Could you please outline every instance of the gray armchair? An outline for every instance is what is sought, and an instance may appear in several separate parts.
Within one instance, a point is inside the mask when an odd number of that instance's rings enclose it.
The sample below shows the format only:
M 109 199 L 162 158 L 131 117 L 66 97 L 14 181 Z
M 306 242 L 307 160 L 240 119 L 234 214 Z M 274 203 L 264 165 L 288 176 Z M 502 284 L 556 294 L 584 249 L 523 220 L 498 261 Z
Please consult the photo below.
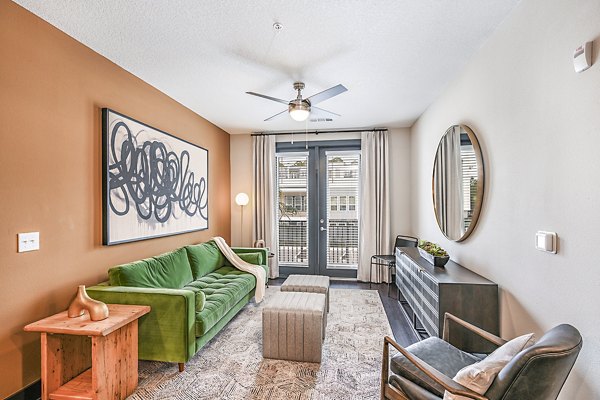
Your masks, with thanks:
M 446 312 L 444 321 L 443 338 L 429 338 L 405 348 L 399 345 L 392 339 L 386 336 L 384 340 L 381 394 L 381 399 L 400 400 L 441 400 L 446 390 L 453 394 L 477 400 L 543 400 L 556 399 L 573 366 L 582 346 L 582 339 L 579 331 L 570 325 L 564 324 L 554 327 L 543 335 L 536 343 L 517 354 L 498 374 L 487 391 L 482 396 L 451 379 L 463 367 L 482 360 L 487 355 L 466 353 L 448 343 L 450 325 L 455 323 L 482 337 L 497 346 L 502 346 L 506 341 Z M 400 352 L 390 360 L 389 353 L 389 344 Z

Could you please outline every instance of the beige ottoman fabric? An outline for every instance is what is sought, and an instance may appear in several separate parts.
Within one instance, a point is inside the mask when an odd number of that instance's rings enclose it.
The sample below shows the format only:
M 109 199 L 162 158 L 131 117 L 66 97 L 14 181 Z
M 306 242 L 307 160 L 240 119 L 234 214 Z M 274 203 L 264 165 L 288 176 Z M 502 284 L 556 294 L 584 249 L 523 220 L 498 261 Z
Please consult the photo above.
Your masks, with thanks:
M 283 292 L 297 292 L 320 293 L 325 294 L 326 298 L 326 311 L 329 312 L 329 292 L 330 280 L 328 276 L 310 275 L 289 275 L 282 285 L 280 290 Z
M 270 358 L 310 362 L 321 362 L 322 343 L 324 338 L 326 322 L 325 303 L 325 294 L 294 292 L 278 292 L 269 299 L 262 312 L 263 342 L 263 357 Z

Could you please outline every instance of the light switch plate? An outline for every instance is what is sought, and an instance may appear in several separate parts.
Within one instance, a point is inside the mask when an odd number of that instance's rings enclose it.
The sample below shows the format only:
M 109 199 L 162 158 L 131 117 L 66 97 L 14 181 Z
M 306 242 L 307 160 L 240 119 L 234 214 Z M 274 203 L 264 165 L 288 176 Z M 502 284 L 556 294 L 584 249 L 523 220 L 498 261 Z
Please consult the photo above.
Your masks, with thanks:
M 557 252 L 557 235 L 555 232 L 537 231 L 536 234 L 535 247 L 539 250 L 556 254 Z
M 40 246 L 39 239 L 39 232 L 30 232 L 26 233 L 18 233 L 18 252 L 27 252 L 32 251 L 39 250 Z

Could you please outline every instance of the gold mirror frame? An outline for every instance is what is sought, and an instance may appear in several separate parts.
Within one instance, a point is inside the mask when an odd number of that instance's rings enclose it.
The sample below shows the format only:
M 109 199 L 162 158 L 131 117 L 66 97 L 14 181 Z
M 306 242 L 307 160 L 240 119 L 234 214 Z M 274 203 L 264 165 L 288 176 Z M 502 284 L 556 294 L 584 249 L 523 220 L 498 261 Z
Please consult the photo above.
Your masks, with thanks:
M 440 140 L 436 153 L 433 165 L 432 176 L 432 198 L 436 222 L 440 230 L 447 239 L 458 242 L 461 242 L 468 238 L 473 231 L 478 221 L 483 203 L 485 183 L 485 169 L 481 150 L 478 139 L 472 130 L 467 125 L 457 124 L 448 128 Z M 435 172 L 441 145 L 442 141 L 447 134 L 449 130 L 454 128 L 458 126 L 465 131 L 471 142 L 474 151 L 478 169 L 477 174 L 476 199 L 477 197 L 476 203 L 474 208 L 470 225 L 461 237 L 457 239 L 449 237 L 442 227 L 440 223 L 438 210 L 436 206 L 435 187 Z

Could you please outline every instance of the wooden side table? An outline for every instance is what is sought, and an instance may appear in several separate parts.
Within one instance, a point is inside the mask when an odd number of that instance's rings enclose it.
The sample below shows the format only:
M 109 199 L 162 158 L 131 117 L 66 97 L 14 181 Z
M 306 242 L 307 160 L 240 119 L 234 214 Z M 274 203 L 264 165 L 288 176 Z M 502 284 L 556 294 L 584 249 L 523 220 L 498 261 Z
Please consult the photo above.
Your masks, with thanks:
M 54 315 L 28 325 L 23 330 L 30 332 L 41 332 L 41 366 L 42 400 L 66 400 L 70 399 L 87 400 L 106 400 L 123 399 L 132 393 L 137 386 L 138 380 L 138 318 L 150 312 L 150 306 L 120 305 L 108 305 L 110 317 L 101 321 L 91 321 L 87 313 L 80 317 L 69 318 L 66 311 Z

